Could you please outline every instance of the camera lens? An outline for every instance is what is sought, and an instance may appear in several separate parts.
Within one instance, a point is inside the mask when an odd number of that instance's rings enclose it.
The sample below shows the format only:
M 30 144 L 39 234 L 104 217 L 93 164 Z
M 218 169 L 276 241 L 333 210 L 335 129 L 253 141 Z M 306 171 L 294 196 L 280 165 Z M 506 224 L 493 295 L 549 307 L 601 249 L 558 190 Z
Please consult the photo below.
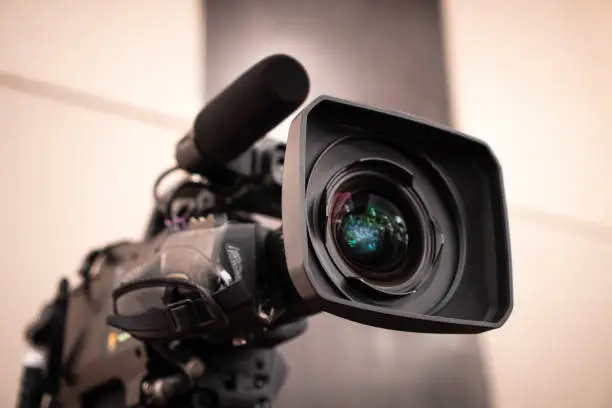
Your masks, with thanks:
M 404 217 L 399 209 L 391 202 L 375 192 L 362 190 L 354 193 L 345 193 L 337 197 L 340 210 L 334 214 L 332 221 L 335 227 L 335 238 L 343 256 L 351 263 L 372 270 L 372 272 L 389 270 L 389 266 L 397 263 L 407 256 L 410 239 Z
M 400 181 L 380 172 L 366 169 L 347 172 L 335 182 L 328 201 L 328 222 L 327 229 L 329 236 L 328 246 L 342 258 L 344 270 L 368 280 L 372 283 L 387 286 L 400 285 L 406 288 L 406 283 L 413 281 L 425 251 L 425 221 L 417 198 Z

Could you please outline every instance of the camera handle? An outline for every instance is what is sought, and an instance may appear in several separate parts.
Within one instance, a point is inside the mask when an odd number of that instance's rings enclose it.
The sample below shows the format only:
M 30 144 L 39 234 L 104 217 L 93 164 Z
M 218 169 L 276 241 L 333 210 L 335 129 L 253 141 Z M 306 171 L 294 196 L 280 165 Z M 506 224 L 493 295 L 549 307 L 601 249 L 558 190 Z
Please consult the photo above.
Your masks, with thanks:
M 286 380 L 288 373 L 288 366 L 276 345 L 301 335 L 306 329 L 307 323 L 305 319 L 283 325 L 271 331 L 251 348 L 236 341 L 233 348 L 221 350 L 212 348 L 199 354 L 203 362 L 203 371 L 196 369 L 196 376 L 193 370 L 185 369 L 185 375 L 172 375 L 143 383 L 142 391 L 151 406 L 168 407 L 167 403 L 174 396 L 181 394 L 189 395 L 189 401 L 185 403 L 184 408 L 266 408 L 271 407 Z
M 206 365 L 207 373 L 197 381 L 194 388 L 188 408 L 269 408 L 287 379 L 288 367 L 283 357 L 275 347 L 270 349 L 257 349 L 238 351 L 217 356 Z

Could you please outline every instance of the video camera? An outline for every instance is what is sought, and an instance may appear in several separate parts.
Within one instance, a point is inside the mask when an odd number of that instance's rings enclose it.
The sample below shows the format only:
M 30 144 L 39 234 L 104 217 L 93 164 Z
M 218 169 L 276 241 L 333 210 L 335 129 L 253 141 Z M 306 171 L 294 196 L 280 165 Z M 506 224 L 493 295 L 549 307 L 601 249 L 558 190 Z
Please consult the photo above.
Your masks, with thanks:
M 506 209 L 500 166 L 486 143 L 420 118 L 324 96 L 315 99 L 293 119 L 286 144 L 266 139 L 255 143 L 306 101 L 310 80 L 301 64 L 287 55 L 273 55 L 256 64 L 210 102 L 197 116 L 192 129 L 176 146 L 177 166 L 162 174 L 154 189 L 155 206 L 144 241 L 118 243 L 90 252 L 80 271 L 82 282 L 72 291 L 64 278 L 55 297 L 25 333 L 30 346 L 25 357 L 19 408 L 39 408 L 43 399 L 56 408 L 191 407 L 269 407 L 287 376 L 287 366 L 274 347 L 305 332 L 307 317 L 322 311 L 377 328 L 426 333 L 478 333 L 501 327 L 512 310 L 511 265 Z M 168 191 L 160 193 L 161 183 L 174 171 L 186 175 Z M 260 221 L 260 215 L 282 220 L 280 228 Z

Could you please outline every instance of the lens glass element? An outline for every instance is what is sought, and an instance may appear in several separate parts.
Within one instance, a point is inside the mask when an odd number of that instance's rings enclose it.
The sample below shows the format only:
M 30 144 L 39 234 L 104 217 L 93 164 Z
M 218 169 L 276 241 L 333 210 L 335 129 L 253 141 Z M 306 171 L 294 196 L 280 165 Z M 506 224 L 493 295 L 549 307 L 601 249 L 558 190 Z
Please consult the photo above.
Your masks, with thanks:
M 386 199 L 372 192 L 362 191 L 355 193 L 342 193 L 338 198 L 339 211 L 334 214 L 334 223 L 340 251 L 349 262 L 358 266 L 372 268 L 381 271 L 388 269 L 389 265 L 395 264 L 407 255 L 410 238 L 403 215 L 395 205 Z
M 361 172 L 361 174 L 351 174 L 333 192 L 328 203 L 328 229 L 333 246 L 353 273 L 380 283 L 391 283 L 396 281 L 409 279 L 418 265 L 423 255 L 423 224 L 416 212 L 415 202 L 403 192 L 399 183 L 382 175 L 370 172 Z

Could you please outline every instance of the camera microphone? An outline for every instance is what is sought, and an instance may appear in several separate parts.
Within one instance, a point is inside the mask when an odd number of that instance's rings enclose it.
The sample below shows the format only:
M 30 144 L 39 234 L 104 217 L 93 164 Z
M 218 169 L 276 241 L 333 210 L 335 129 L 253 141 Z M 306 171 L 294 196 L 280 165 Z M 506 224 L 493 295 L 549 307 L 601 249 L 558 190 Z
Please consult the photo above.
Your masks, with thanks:
M 304 102 L 309 92 L 309 78 L 303 66 L 295 59 L 286 55 L 278 54 L 266 58 L 254 65 L 208 103 L 196 117 L 192 130 L 178 142 L 176 149 L 176 160 L 178 167 L 190 172 L 205 173 L 210 169 L 215 169 L 225 165 L 245 152 L 257 141 L 286 118 Z

